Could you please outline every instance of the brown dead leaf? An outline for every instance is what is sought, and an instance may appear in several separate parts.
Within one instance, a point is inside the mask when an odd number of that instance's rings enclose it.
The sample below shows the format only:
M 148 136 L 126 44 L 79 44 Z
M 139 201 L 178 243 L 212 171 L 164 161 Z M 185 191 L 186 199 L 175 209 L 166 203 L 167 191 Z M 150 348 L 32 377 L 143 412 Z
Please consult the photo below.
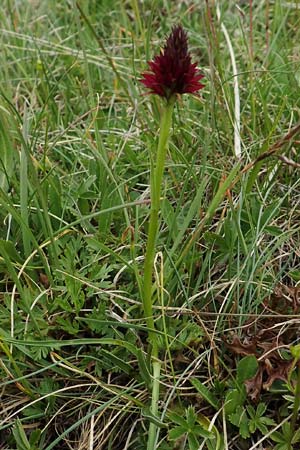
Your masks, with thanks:
M 248 355 L 255 355 L 257 359 L 259 366 L 255 376 L 245 381 L 245 385 L 248 396 L 254 401 L 258 401 L 262 390 L 269 390 L 275 380 L 287 381 L 293 362 L 293 360 L 283 360 L 278 350 L 283 344 L 282 340 L 273 334 L 273 330 L 263 329 L 253 336 L 245 338 L 243 343 L 238 336 L 234 336 L 231 343 L 225 342 L 226 347 L 232 352 L 237 355 L 247 356 Z M 268 337 L 269 339 L 272 335 L 272 340 L 264 340 Z
M 272 358 L 276 360 L 282 361 L 282 359 L 278 351 L 278 349 L 284 345 L 283 342 L 276 337 L 270 342 L 258 342 L 256 346 L 260 349 L 260 353 L 262 350 L 262 353 L 260 357 L 260 360 L 264 361 L 266 359 L 270 359 Z
M 226 340 L 224 341 L 227 348 L 233 352 L 233 353 L 238 354 L 245 356 L 249 355 L 256 354 L 257 350 L 256 342 L 250 342 L 242 343 L 239 338 L 236 334 L 233 338 L 231 343 L 227 342 Z
M 258 401 L 262 391 L 270 389 L 275 380 L 279 380 L 287 382 L 293 363 L 293 359 L 287 360 L 282 358 L 281 349 L 285 348 L 288 349 L 291 343 L 298 339 L 299 329 L 299 321 L 295 320 L 289 320 L 289 315 L 299 314 L 300 310 L 300 287 L 282 283 L 278 283 L 274 288 L 272 293 L 267 296 L 264 300 L 261 314 L 254 317 L 250 317 L 241 330 L 241 335 L 236 334 L 228 338 L 223 338 L 225 344 L 227 348 L 232 354 L 241 356 L 254 355 L 258 363 L 258 369 L 256 375 L 245 382 L 246 390 L 249 397 L 254 401 Z M 234 369 L 235 362 L 234 358 L 230 358 L 232 362 L 231 369 Z
M 258 401 L 261 391 L 262 387 L 263 373 L 263 366 L 264 365 L 260 364 L 256 373 L 255 376 L 245 381 L 245 385 L 247 394 L 254 402 Z
M 288 380 L 289 372 L 292 366 L 293 362 L 293 360 L 285 361 L 287 360 L 281 360 L 274 364 L 270 359 L 266 359 L 264 362 L 264 369 L 268 375 L 268 376 L 267 380 L 263 383 L 263 387 L 265 390 L 269 390 L 275 380 L 281 380 L 286 382 Z

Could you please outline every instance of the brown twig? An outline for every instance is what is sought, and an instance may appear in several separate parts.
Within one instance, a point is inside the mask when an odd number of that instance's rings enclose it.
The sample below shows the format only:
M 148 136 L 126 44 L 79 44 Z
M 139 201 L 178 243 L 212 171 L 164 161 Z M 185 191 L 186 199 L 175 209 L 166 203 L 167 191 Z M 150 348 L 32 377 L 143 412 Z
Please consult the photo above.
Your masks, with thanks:
M 282 161 L 282 162 L 295 168 L 300 168 L 300 163 L 298 163 L 290 159 L 283 155 L 276 155 L 276 157 Z
M 300 129 L 300 122 L 296 125 L 286 134 L 279 140 L 272 145 L 267 151 L 261 154 L 254 160 L 249 163 L 242 169 L 241 174 L 242 174 L 248 171 L 253 167 L 259 162 L 269 157 L 274 155 L 277 151 L 281 149 L 282 146 L 290 141 L 295 135 L 299 133 Z M 284 158 L 286 158 L 281 155 L 275 155 L 280 159 Z

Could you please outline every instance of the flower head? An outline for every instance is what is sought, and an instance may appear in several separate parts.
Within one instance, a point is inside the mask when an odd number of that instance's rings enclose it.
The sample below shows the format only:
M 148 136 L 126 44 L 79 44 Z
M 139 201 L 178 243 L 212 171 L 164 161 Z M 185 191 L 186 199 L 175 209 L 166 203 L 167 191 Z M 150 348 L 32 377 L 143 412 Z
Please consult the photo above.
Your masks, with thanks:
M 148 63 L 150 69 L 142 74 L 143 78 L 140 80 L 150 91 L 150 93 L 156 94 L 168 100 L 176 94 L 193 93 L 204 87 L 199 81 L 204 77 L 197 68 L 197 64 L 191 62 L 191 57 L 188 48 L 188 41 L 187 34 L 180 24 L 173 28 L 169 37 L 167 38 L 165 46 L 159 55 L 155 56 L 153 60 Z

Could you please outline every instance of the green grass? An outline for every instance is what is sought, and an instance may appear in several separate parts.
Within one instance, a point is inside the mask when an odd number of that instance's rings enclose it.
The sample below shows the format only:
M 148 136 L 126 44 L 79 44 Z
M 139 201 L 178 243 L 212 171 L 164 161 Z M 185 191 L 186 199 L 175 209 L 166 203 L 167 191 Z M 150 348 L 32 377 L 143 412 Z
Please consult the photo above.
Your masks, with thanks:
M 149 424 L 152 420 L 160 427 L 157 449 L 258 449 L 262 438 L 264 446 L 279 450 L 297 448 L 298 443 L 288 444 L 290 428 L 298 430 L 298 417 L 291 419 L 297 376 L 297 358 L 289 346 L 298 344 L 299 304 L 297 287 L 300 279 L 299 239 L 300 235 L 299 135 L 283 139 L 300 120 L 300 45 L 300 3 L 252 0 L 252 23 L 249 2 L 220 2 L 219 18 L 213 2 L 129 1 L 49 2 L 6 0 L 1 7 L 0 98 L 0 379 L 1 391 L 0 450 L 101 449 L 146 449 Z M 158 419 L 150 416 L 151 364 L 149 359 L 146 322 L 142 314 L 141 287 L 150 208 L 149 202 L 150 166 L 156 151 L 161 104 L 159 99 L 145 94 L 139 79 L 148 59 L 156 54 L 173 25 L 180 22 L 188 32 L 191 52 L 205 75 L 205 86 L 199 97 L 185 96 L 176 104 L 165 171 L 155 266 L 155 320 L 162 366 Z M 261 389 L 255 401 L 246 395 L 244 381 L 255 375 L 253 360 L 245 358 L 249 344 L 256 345 L 258 364 L 269 364 L 284 376 Z M 278 144 L 276 152 L 251 165 L 258 157 Z M 234 133 L 238 106 L 240 102 L 240 133 Z M 235 412 L 247 419 L 237 425 Z M 262 411 L 266 430 L 258 417 Z M 269 377 L 264 365 L 263 382 Z M 231 62 L 236 61 L 236 77 Z M 235 155 L 240 145 L 241 159 Z M 289 371 L 282 369 L 290 361 Z

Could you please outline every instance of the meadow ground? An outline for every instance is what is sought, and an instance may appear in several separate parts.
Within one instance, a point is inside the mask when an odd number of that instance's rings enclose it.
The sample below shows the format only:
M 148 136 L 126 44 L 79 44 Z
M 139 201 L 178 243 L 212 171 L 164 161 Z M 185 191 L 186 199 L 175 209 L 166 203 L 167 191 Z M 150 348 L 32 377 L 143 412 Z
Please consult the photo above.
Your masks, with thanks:
M 107 0 L 73 1 L 3 0 L 1 5 L 0 102 L 0 450 L 126 450 L 200 450 L 299 449 L 298 413 L 300 398 L 299 338 L 300 222 L 300 132 L 300 3 L 277 0 L 229 1 Z M 160 202 L 160 225 L 156 243 L 151 295 L 158 357 L 154 360 L 148 340 L 149 324 L 143 312 L 143 276 L 150 207 L 150 171 L 155 161 L 162 101 L 158 96 L 148 95 L 140 80 L 148 62 L 162 47 L 173 26 L 180 23 L 188 33 L 191 56 L 202 71 L 204 88 L 197 95 L 184 95 L 175 103 Z M 160 364 L 159 391 L 152 387 L 156 362 Z M 155 439 L 149 441 L 149 428 Z

